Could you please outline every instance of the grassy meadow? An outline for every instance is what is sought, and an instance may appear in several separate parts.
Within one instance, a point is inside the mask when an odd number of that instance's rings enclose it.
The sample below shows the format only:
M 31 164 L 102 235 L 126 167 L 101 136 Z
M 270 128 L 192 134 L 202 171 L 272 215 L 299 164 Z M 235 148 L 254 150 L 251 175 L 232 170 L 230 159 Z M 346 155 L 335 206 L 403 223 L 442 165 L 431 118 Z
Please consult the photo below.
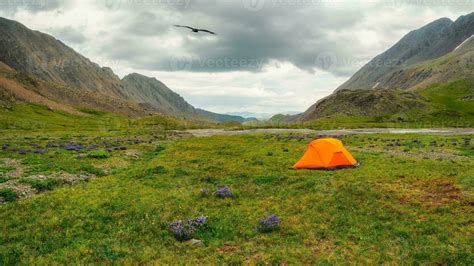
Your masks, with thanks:
M 473 224 L 474 149 L 469 136 L 395 135 L 380 134 L 339 136 L 361 164 L 360 168 L 335 171 L 290 170 L 291 166 L 302 156 L 308 143 L 319 136 L 288 134 L 261 134 L 196 138 L 188 135 L 152 129 L 131 131 L 66 132 L 62 130 L 33 134 L 4 131 L 0 138 L 0 183 L 15 182 L 21 187 L 31 187 L 39 194 L 14 195 L 0 188 L 0 195 L 9 196 L 10 201 L 0 206 L 0 264 L 139 263 L 214 264 L 218 263 L 325 264 L 341 264 L 349 262 L 359 264 L 473 264 Z M 206 216 L 206 225 L 192 232 L 190 241 L 178 241 L 170 229 L 170 223 L 202 216 Z M 268 214 L 276 214 L 281 220 L 280 226 L 270 232 L 258 232 L 259 220 Z M 232 193 L 231 197 L 217 197 L 213 192 L 226 185 Z

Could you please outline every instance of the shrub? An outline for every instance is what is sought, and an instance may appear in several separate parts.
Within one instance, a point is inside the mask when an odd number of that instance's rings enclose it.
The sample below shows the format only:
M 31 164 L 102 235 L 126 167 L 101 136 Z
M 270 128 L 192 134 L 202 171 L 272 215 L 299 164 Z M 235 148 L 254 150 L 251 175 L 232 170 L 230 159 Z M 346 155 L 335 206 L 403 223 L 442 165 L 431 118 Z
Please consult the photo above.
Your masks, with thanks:
M 281 221 L 279 217 L 275 214 L 273 214 L 266 216 L 259 220 L 259 224 L 257 228 L 257 231 L 263 233 L 275 231 L 279 229 L 280 227 Z
M 171 232 L 177 240 L 182 241 L 186 241 L 192 239 L 198 230 L 203 228 L 206 223 L 207 219 L 203 216 L 202 216 L 197 217 L 197 218 L 186 221 L 178 220 L 170 224 L 170 228 Z
M 82 171 L 98 176 L 104 176 L 106 174 L 104 170 L 99 168 L 97 168 L 91 165 L 85 164 L 83 165 L 81 165 L 78 169 L 78 171 Z M 64 170 L 66 170 L 65 168 Z
M 261 166 L 265 165 L 264 164 L 264 161 L 260 159 L 255 158 L 253 159 L 252 160 L 252 165 Z
M 0 189 L 0 197 L 2 197 L 4 198 L 6 202 L 12 202 L 16 200 L 17 198 L 17 193 L 11 189 Z
M 174 171 L 174 176 L 177 177 L 181 177 L 189 175 L 187 174 L 189 173 L 185 170 L 181 168 L 176 168 Z
M 232 197 L 233 195 L 233 194 L 228 186 L 220 186 L 222 187 L 218 187 L 217 191 L 214 193 L 216 197 L 224 198 L 228 197 Z
M 157 154 L 167 149 L 166 148 L 165 146 L 160 144 L 161 145 L 157 145 L 155 149 L 155 153 Z
M 31 185 L 34 188 L 40 192 L 49 191 L 60 185 L 60 182 L 56 180 L 52 179 L 39 180 L 35 179 L 22 179 L 21 182 L 24 183 Z
M 90 152 L 88 155 L 89 158 L 102 159 L 104 159 L 110 157 L 110 153 L 106 151 L 101 149 L 102 150 L 98 150 Z
M 166 168 L 163 166 L 158 166 L 154 168 L 153 171 L 154 174 L 164 174 L 168 172 Z

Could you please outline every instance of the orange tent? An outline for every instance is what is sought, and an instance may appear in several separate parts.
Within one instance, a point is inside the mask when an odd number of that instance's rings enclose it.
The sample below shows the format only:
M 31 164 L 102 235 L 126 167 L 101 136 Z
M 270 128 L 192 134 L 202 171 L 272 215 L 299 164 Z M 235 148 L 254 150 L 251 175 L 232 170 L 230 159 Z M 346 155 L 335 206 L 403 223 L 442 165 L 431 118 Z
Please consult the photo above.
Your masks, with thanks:
M 302 158 L 292 167 L 295 169 L 335 169 L 349 167 L 354 167 L 358 166 L 358 162 L 354 158 L 344 147 L 341 141 L 336 139 L 330 138 L 325 138 L 316 140 L 310 143 L 306 152 Z

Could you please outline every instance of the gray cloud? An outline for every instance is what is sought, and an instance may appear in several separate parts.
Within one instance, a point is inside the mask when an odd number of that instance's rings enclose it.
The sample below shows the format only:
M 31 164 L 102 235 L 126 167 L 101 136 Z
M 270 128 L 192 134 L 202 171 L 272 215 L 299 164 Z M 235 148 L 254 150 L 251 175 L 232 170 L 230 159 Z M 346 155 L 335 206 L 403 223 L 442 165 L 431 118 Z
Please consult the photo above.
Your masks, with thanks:
M 49 30 L 47 31 L 60 40 L 71 44 L 81 44 L 85 42 L 86 41 L 86 37 L 84 35 L 81 31 L 69 26 L 65 26 L 67 27 L 53 28 L 47 29 Z
M 27 10 L 34 13 L 42 11 L 51 10 L 57 9 L 61 7 L 68 6 L 71 2 L 68 0 L 0 0 L 0 8 L 5 11 L 14 12 L 20 10 Z
M 410 31 L 442 17 L 455 18 L 474 11 L 474 0 L 302 0 L 61 0 L 0 0 L 0 15 L 20 21 L 33 29 L 47 32 L 70 45 L 93 61 L 110 66 L 121 76 L 134 72 L 143 73 L 158 78 L 182 95 L 195 106 L 219 112 L 238 111 L 281 112 L 292 110 L 303 110 L 332 91 L 368 61 L 388 48 Z M 174 24 L 190 25 L 215 31 L 219 35 L 195 34 L 186 29 L 174 28 Z
M 390 14 L 389 10 L 408 6 L 407 15 L 413 15 L 410 11 L 420 8 L 403 2 L 390 2 L 384 1 L 362 5 L 358 2 L 349 1 L 297 0 L 273 0 L 263 1 L 263 5 L 256 4 L 254 9 L 247 0 L 235 1 L 215 1 L 205 3 L 201 0 L 186 2 L 182 0 L 130 1 L 111 4 L 113 12 L 127 18 L 107 42 L 102 45 L 105 53 L 129 62 L 132 67 L 150 70 L 208 72 L 246 71 L 257 72 L 262 70 L 262 66 L 274 60 L 291 63 L 303 70 L 311 72 L 328 71 L 338 76 L 348 76 L 374 56 L 373 50 L 380 52 L 390 47 L 383 45 L 368 34 L 379 34 L 382 41 L 386 35 L 401 32 L 405 33 L 415 28 L 408 23 L 404 24 L 393 18 L 389 21 L 383 18 Z M 186 29 L 174 29 L 172 24 L 185 24 L 217 31 L 218 36 L 191 33 Z M 179 44 L 167 47 L 156 45 L 156 41 L 165 41 L 171 38 L 180 38 Z M 370 19 L 378 23 L 369 24 Z M 136 36 L 143 38 L 140 42 Z
M 471 10 L 474 0 L 387 0 L 364 2 L 349 0 L 345 1 L 333 0 L 238 0 L 234 1 L 220 0 L 90 0 L 92 12 L 103 12 L 104 20 L 98 27 L 100 32 L 92 41 L 94 45 L 88 48 L 98 54 L 109 57 L 110 61 L 119 60 L 133 68 L 156 71 L 228 72 L 235 71 L 260 72 L 273 61 L 288 62 L 303 70 L 311 73 L 326 71 L 338 76 L 349 76 L 378 53 L 386 49 L 396 41 L 395 34 L 398 38 L 417 27 L 412 24 L 420 14 L 433 12 L 451 14 Z M 59 10 L 71 4 L 72 0 L 0 0 L 3 5 L 15 9 L 26 9 L 33 12 L 44 10 Z M 63 26 L 50 30 L 53 34 L 67 42 L 82 43 L 86 41 L 85 36 L 79 30 Z M 175 23 L 210 29 L 219 35 L 195 34 L 186 29 L 173 27 Z M 80 7 L 82 2 L 76 1 L 74 7 Z

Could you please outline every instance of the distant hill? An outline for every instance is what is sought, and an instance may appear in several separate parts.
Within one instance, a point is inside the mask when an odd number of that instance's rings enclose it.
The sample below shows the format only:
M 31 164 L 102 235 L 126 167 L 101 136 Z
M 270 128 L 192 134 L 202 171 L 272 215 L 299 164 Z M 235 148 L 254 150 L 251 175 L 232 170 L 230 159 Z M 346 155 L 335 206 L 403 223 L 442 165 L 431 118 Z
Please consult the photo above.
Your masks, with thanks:
M 410 33 L 391 48 L 382 54 L 376 57 L 336 90 L 333 94 L 319 101 L 302 114 L 285 118 L 285 121 L 308 121 L 325 118 L 336 117 L 354 117 L 358 116 L 395 118 L 400 114 L 412 117 L 404 119 L 432 119 L 439 116 L 445 119 L 462 117 L 472 120 L 474 116 L 474 105 L 470 97 L 474 94 L 474 37 L 474 13 L 461 17 L 454 22 L 446 18 L 438 20 Z M 383 64 L 390 61 L 394 64 Z
M 242 117 L 230 117 L 203 111 L 198 112 L 195 108 L 157 79 L 148 77 L 135 73 L 128 75 L 121 80 L 110 68 L 102 67 L 83 56 L 53 37 L 40 32 L 31 30 L 16 21 L 0 18 L 0 60 L 5 70 L 8 66 L 12 71 L 7 75 L 3 75 L 3 83 L 9 82 L 14 83 L 19 82 L 18 78 L 37 80 L 34 86 L 35 93 L 50 101 L 57 102 L 63 106 L 70 105 L 118 113 L 133 117 L 151 115 L 158 113 L 196 119 L 213 120 L 220 123 L 222 119 L 228 119 L 234 121 L 241 121 Z M 4 87 L 2 96 L 10 95 L 13 91 Z M 25 101 L 32 101 L 32 97 L 16 97 Z M 27 87 L 31 85 L 22 84 Z M 75 107 L 70 106 L 69 110 Z M 3 99 L 4 104 L 7 99 Z
M 292 117 L 292 115 L 278 114 L 277 114 L 273 116 L 267 121 L 272 122 L 282 122 Z
M 201 115 L 211 119 L 218 122 L 222 123 L 227 122 L 238 122 L 242 123 L 246 121 L 246 119 L 240 116 L 233 115 L 221 114 L 215 113 L 201 109 L 196 109 L 197 113 Z

